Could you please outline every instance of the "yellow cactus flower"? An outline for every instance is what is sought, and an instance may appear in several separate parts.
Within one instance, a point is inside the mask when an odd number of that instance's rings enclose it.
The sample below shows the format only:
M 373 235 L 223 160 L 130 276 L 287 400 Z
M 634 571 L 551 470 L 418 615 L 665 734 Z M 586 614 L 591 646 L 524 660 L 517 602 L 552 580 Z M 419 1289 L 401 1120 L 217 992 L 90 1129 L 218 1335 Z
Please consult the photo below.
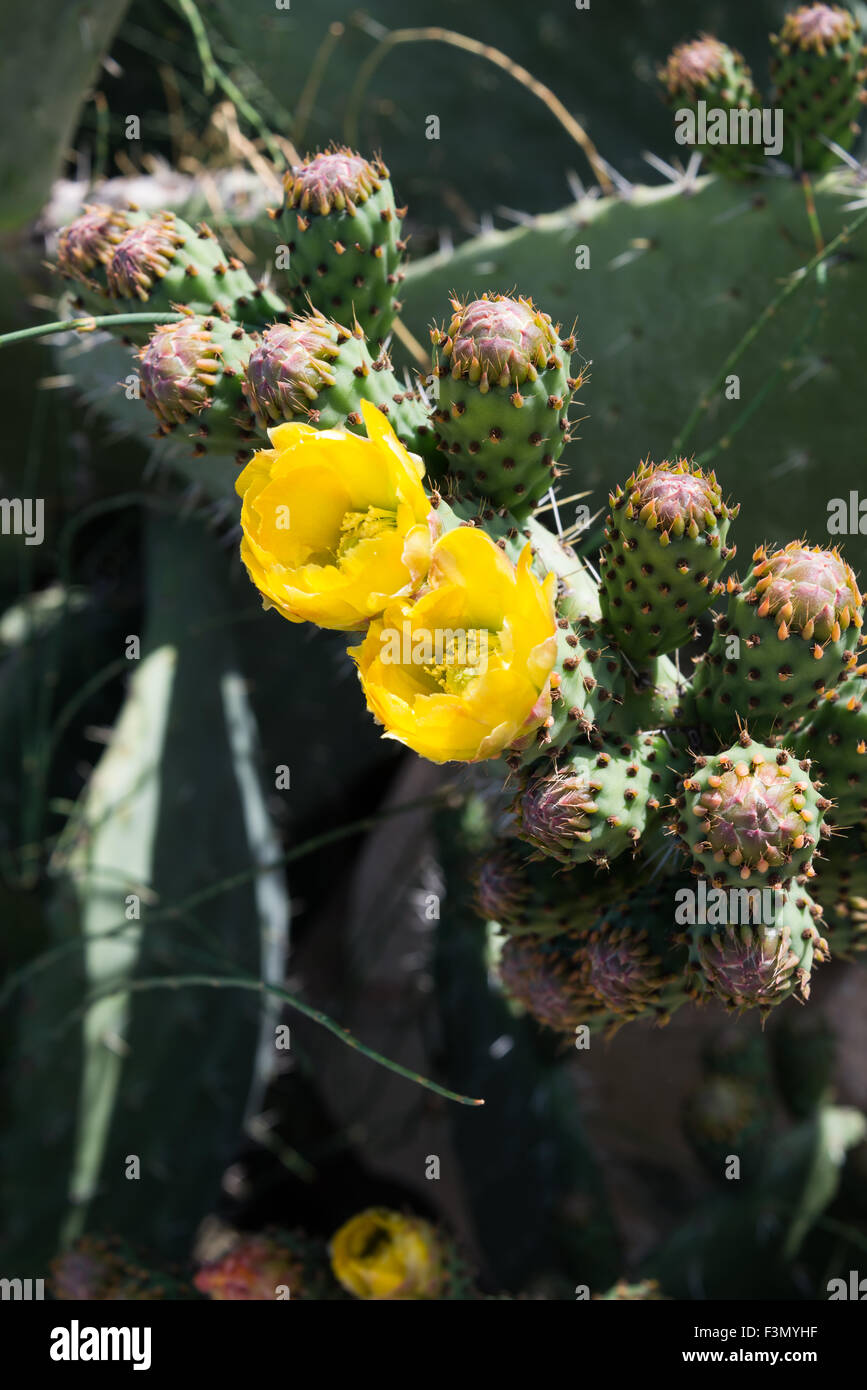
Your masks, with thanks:
M 350 631 L 361 630 L 398 597 L 412 595 L 423 582 L 439 525 L 422 485 L 423 463 L 405 449 L 382 413 L 368 402 L 361 402 L 367 439 L 341 430 L 317 430 L 303 423 L 283 423 L 268 431 L 272 448 L 257 452 L 237 479 L 236 488 L 243 500 L 241 557 L 253 582 L 261 592 L 265 607 L 274 607 L 292 622 L 310 621 L 324 628 Z
M 445 1282 L 444 1253 L 443 1243 L 434 1227 L 423 1220 L 383 1208 L 371 1208 L 353 1217 L 338 1230 L 331 1243 L 331 1261 L 334 1275 L 343 1287 L 358 1298 L 369 1300 L 417 1300 L 438 1298 Z
M 533 574 L 530 545 L 525 547 L 516 567 L 482 530 L 462 526 L 435 541 L 426 587 L 417 599 L 394 602 L 370 627 L 361 645 L 351 649 L 370 710 L 385 729 L 384 737 L 395 739 L 433 762 L 478 761 L 499 756 L 506 748 L 538 727 L 551 713 L 551 672 L 556 657 L 555 576 L 549 573 L 542 582 Z

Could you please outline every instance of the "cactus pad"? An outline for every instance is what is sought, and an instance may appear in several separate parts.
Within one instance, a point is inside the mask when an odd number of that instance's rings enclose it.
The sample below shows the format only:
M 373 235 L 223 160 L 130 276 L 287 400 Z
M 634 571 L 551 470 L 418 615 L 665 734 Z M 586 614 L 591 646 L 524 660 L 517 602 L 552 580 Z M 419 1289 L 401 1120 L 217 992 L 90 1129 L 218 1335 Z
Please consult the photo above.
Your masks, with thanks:
M 742 55 L 714 37 L 704 34 L 697 39 L 676 47 L 658 74 L 667 103 L 673 107 L 697 112 L 699 100 L 705 102 L 707 110 L 744 110 L 761 105 L 752 75 Z M 703 155 L 709 167 L 725 175 L 751 173 L 762 157 L 760 150 L 739 144 L 696 144 L 695 148 Z
M 832 167 L 838 158 L 821 137 L 849 150 L 859 132 L 858 118 L 866 100 L 867 54 L 855 18 L 842 6 L 820 3 L 803 6 L 787 15 L 779 33 L 770 37 L 775 50 L 770 67 L 774 81 L 773 104 L 784 112 L 784 157 L 797 168 L 814 171 Z
M 679 647 L 697 634 L 696 620 L 710 605 L 719 589 L 719 576 L 735 549 L 725 544 L 730 519 L 739 509 L 725 506 L 716 478 L 682 459 L 675 463 L 642 464 L 625 485 L 611 494 L 605 546 L 600 561 L 602 612 L 616 631 L 621 648 L 636 662 L 644 662 Z
M 557 479 L 556 463 L 566 442 L 568 408 L 579 381 L 571 375 L 570 360 L 575 344 L 571 337 L 562 341 L 549 316 L 537 310 L 529 299 L 487 294 L 467 303 L 452 299 L 453 316 L 446 330 L 432 329 L 439 394 L 433 420 L 441 449 L 450 455 L 451 470 L 465 498 L 488 498 L 494 505 L 506 507 L 523 516 Z
M 694 686 L 700 717 L 723 731 L 733 730 L 741 716 L 748 719 L 755 735 L 762 737 L 786 733 L 799 717 L 815 709 L 826 690 L 833 690 L 856 665 L 852 653 L 859 644 L 863 602 L 852 570 L 837 550 L 814 549 L 798 541 L 770 553 L 762 546 L 753 553 L 753 566 L 742 586 L 727 580 L 730 596 L 726 615 L 718 618 L 711 646 L 697 667 Z
M 346 148 L 337 148 L 309 157 L 284 177 L 284 200 L 281 213 L 289 240 L 288 294 L 296 311 L 305 312 L 310 304 L 327 315 L 348 319 L 354 316 L 366 336 L 375 342 L 384 340 L 401 305 L 394 294 L 403 277 L 402 262 L 405 245 L 400 236 L 403 211 L 397 208 L 387 168 L 380 159 L 368 160 Z

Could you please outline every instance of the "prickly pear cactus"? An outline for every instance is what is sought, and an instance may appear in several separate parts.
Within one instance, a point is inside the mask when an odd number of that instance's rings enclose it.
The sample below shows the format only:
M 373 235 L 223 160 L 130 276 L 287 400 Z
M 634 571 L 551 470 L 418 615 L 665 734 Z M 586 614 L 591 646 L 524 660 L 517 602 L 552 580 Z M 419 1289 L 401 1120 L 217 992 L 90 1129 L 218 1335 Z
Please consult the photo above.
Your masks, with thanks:
M 195 441 L 192 452 L 197 455 L 232 451 L 237 462 L 246 460 L 255 426 L 242 389 L 244 375 L 254 343 L 238 324 L 226 324 L 221 319 L 191 316 L 179 322 L 159 326 L 139 354 L 142 399 L 157 417 L 159 434 L 166 435 L 180 429 Z
M 236 1234 L 226 1249 L 200 1265 L 192 1281 L 199 1293 L 215 1301 L 262 1301 L 279 1300 L 304 1301 L 341 1299 L 341 1291 L 331 1276 L 325 1245 L 298 1232 L 268 1229 L 256 1234 Z
M 742 55 L 717 39 L 705 34 L 674 49 L 658 74 L 667 103 L 672 107 L 698 114 L 700 102 L 706 111 L 739 112 L 761 105 L 751 72 Z M 726 175 L 745 175 L 753 171 L 756 156 L 748 147 L 735 143 L 698 143 L 693 147 L 703 155 L 709 167 Z
M 628 849 L 637 850 L 642 837 L 674 787 L 674 776 L 668 771 L 669 747 L 662 735 L 649 733 L 633 741 L 618 743 L 601 741 L 598 747 L 578 747 L 553 771 L 531 772 L 519 792 L 515 807 L 520 836 L 536 848 L 565 864 L 592 861 L 603 867 Z
M 753 554 L 753 565 L 742 585 L 730 580 L 727 586 L 730 596 L 726 614 L 717 620 L 714 638 L 695 674 L 694 689 L 701 717 L 733 731 L 741 717 L 748 719 L 750 727 L 759 737 L 778 733 L 799 717 L 815 710 L 826 691 L 832 691 L 854 670 L 862 623 L 861 596 L 853 571 L 836 549 L 825 550 L 795 542 L 770 553 L 762 546 Z
M 304 317 L 273 325 L 257 337 L 244 372 L 241 390 L 261 432 L 279 423 L 300 420 L 328 429 L 338 426 L 357 429 L 362 426 L 361 400 L 372 401 L 388 417 L 400 439 L 414 452 L 429 456 L 433 449 L 433 436 L 420 393 L 402 387 L 384 356 L 372 357 L 358 324 L 352 330 L 315 311 Z
M 736 745 L 715 756 L 699 755 L 694 770 L 682 780 L 682 794 L 677 800 L 678 819 L 675 828 L 697 874 L 705 874 L 718 887 L 756 882 L 777 889 L 803 875 L 810 877 L 812 860 L 823 832 L 829 834 L 823 818 L 830 805 L 811 778 L 809 760 L 796 761 L 785 749 L 775 750 L 754 742 L 745 731 Z
M 148 1258 L 136 1252 L 118 1237 L 83 1236 L 72 1246 L 55 1257 L 51 1264 L 49 1285 L 53 1298 L 59 1301 L 127 1301 L 194 1300 L 197 1294 L 191 1283 L 180 1275 L 155 1269 Z
M 534 856 L 519 841 L 503 839 L 492 846 L 475 865 L 476 907 L 481 920 L 494 922 L 510 935 L 531 935 L 543 938 L 593 925 L 602 907 L 621 895 L 616 877 L 594 866 L 575 867 L 565 872 L 548 857 Z
M 867 717 L 863 709 L 864 672 L 850 677 L 823 698 L 808 726 L 794 735 L 789 744 L 796 755 L 812 757 L 816 775 L 821 779 L 824 793 L 834 802 L 828 813 L 828 820 L 837 828 L 857 827 L 867 816 L 867 730 Z
M 600 563 L 600 595 L 604 619 L 616 629 L 622 650 L 634 661 L 642 664 L 676 649 L 698 635 L 697 620 L 719 593 L 719 576 L 736 551 L 725 544 L 730 518 L 738 513 L 725 505 L 716 479 L 681 459 L 677 463 L 643 464 L 625 485 L 613 494 Z
M 58 235 L 57 267 L 84 310 L 114 319 L 114 339 L 66 356 L 91 403 L 124 373 L 124 338 L 137 342 L 141 397 L 100 403 L 113 422 L 142 435 L 157 416 L 157 453 L 226 505 L 223 524 L 239 522 L 242 561 L 266 608 L 275 647 L 286 639 L 282 618 L 348 634 L 337 658 L 386 739 L 447 770 L 444 802 L 486 808 L 461 830 L 479 852 L 473 883 L 477 921 L 443 924 L 437 969 L 444 993 L 444 1074 L 477 1077 L 542 1106 L 558 1096 L 544 1030 L 563 1041 L 690 1016 L 693 1002 L 764 1016 L 789 1000 L 808 1001 L 814 967 L 864 945 L 867 906 L 857 864 L 866 831 L 861 783 L 862 596 L 849 558 L 802 535 L 818 514 L 814 466 L 804 491 L 780 483 L 800 467 L 821 390 L 827 454 L 849 466 L 840 421 L 863 376 L 858 314 L 864 277 L 854 213 L 862 192 L 852 171 L 813 184 L 777 177 L 752 148 L 706 145 L 706 162 L 722 179 L 663 164 L 672 187 L 583 194 L 574 206 L 427 258 L 409 270 L 406 320 L 399 319 L 406 244 L 386 165 L 342 145 L 302 159 L 287 174 L 271 232 L 288 302 L 224 255 L 212 233 L 174 213 L 91 205 Z M 218 1301 L 351 1296 L 364 1301 L 475 1298 L 474 1278 L 436 1222 L 377 1203 L 332 1233 L 328 1274 L 321 1242 L 267 1229 L 235 1241 L 198 1270 L 196 1289 Z M 854 26 L 830 6 L 811 6 L 786 21 L 777 44 L 779 100 L 792 113 L 786 159 L 799 169 L 819 166 L 829 140 L 846 149 L 863 82 Z M 106 1009 L 90 1008 L 67 1237 L 118 1153 L 122 1065 L 102 1050 L 110 1026 L 149 1017 L 136 994 L 136 968 L 155 948 L 136 931 Z M 736 116 L 761 100 L 741 56 L 706 34 L 674 51 L 662 75 L 672 105 Z M 756 1078 L 718 1071 L 694 1100 L 686 1121 L 696 1148 L 716 1163 L 724 1147 L 750 1149 L 766 1119 Z M 569 1173 L 538 1171 L 565 1195 L 582 1146 L 552 1100 L 537 1142 L 563 1141 Z M 589 447 L 576 448 L 575 396 L 589 377 L 573 333 L 576 311 L 594 366 Z M 93 984 L 105 985 L 115 957 L 89 938 L 84 966 Z M 319 716 L 336 732 L 335 682 L 321 682 Z M 743 581 L 731 570 L 738 530 L 753 561 Z M 594 530 L 602 488 L 611 502 L 600 555 Z M 810 366 L 797 393 L 779 391 L 789 370 Z M 433 372 L 417 348 L 432 321 Z M 824 82 L 840 100 L 835 111 L 814 99 Z M 130 308 L 167 322 L 125 325 Z M 421 373 L 392 366 L 411 350 Z M 144 1078 L 141 1047 L 125 1074 Z M 473 1109 L 473 1096 L 432 1089 Z M 742 518 L 728 486 L 750 499 Z M 309 98 L 329 56 L 312 70 Z
M 783 110 L 784 134 L 784 157 L 798 169 L 817 171 L 833 167 L 838 159 L 829 142 L 849 151 L 860 131 L 859 121 L 867 96 L 867 48 L 854 15 L 842 6 L 820 3 L 802 6 L 786 16 L 780 32 L 770 36 L 774 51 L 770 66 L 774 84 L 772 103 Z
M 453 315 L 446 328 L 432 330 L 438 391 L 433 418 L 439 446 L 449 458 L 450 468 L 465 498 L 483 497 L 520 515 L 525 514 L 557 480 L 556 464 L 568 436 L 568 410 L 581 378 L 572 374 L 571 357 L 576 344 L 572 337 L 561 340 L 548 315 L 539 311 L 529 299 L 487 294 L 469 303 L 452 300 Z
M 751 921 L 749 912 L 722 926 L 709 921 L 689 929 L 690 952 L 687 967 L 688 992 L 698 1001 L 715 998 L 736 1013 L 757 1007 L 764 1015 L 794 993 L 804 1000 L 809 998 L 811 969 L 828 957 L 828 943 L 820 933 L 821 909 L 805 890 L 797 886 L 787 892 L 773 889 L 770 909 L 763 902 Z
M 400 236 L 404 209 L 397 208 L 387 168 L 380 158 L 368 159 L 342 146 L 311 156 L 290 170 L 284 178 L 284 199 L 279 215 L 288 243 L 287 287 L 290 299 L 297 312 L 303 312 L 309 303 L 330 317 L 356 322 L 373 341 L 384 340 L 401 305 L 395 294 L 403 278 L 402 262 L 406 245 Z
M 284 302 L 263 283 L 255 284 L 237 259 L 226 256 L 209 226 L 203 222 L 196 229 L 168 210 L 151 215 L 93 204 L 59 234 L 56 269 L 63 278 L 73 282 L 77 304 L 95 314 L 131 312 L 146 307 L 155 314 L 171 312 L 179 303 L 193 312 L 259 325 L 286 313 Z M 123 324 L 122 335 L 133 341 L 144 342 L 150 330 L 141 324 Z

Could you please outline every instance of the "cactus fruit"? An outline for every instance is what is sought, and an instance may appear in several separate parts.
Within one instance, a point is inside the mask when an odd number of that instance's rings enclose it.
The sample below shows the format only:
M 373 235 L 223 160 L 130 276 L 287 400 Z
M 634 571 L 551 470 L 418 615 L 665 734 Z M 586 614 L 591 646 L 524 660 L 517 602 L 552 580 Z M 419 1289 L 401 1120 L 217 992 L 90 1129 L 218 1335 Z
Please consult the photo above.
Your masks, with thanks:
M 786 16 L 780 32 L 770 37 L 775 52 L 771 60 L 771 74 L 776 86 L 771 101 L 783 111 L 784 140 L 783 155 L 796 168 L 815 172 L 833 166 L 838 158 L 821 137 L 849 151 L 859 131 L 858 118 L 867 97 L 867 48 L 863 44 L 858 24 L 852 14 L 842 6 L 820 3 L 803 6 Z
M 699 38 L 675 47 L 658 74 L 668 106 L 699 113 L 699 102 L 705 103 L 705 112 L 718 111 L 746 111 L 761 104 L 751 72 L 742 55 L 713 37 L 702 33 Z M 695 147 L 704 157 L 709 168 L 724 174 L 743 175 L 753 172 L 761 156 L 757 150 L 739 143 L 696 143 Z
M 347 320 L 354 317 L 369 340 L 383 342 L 401 306 L 394 292 L 403 279 L 402 262 L 406 244 L 401 239 L 401 221 L 406 209 L 397 209 L 388 170 L 380 159 L 368 160 L 342 146 L 308 157 L 284 176 L 284 199 L 280 214 L 289 239 L 288 294 L 295 311 L 305 314 L 310 304 L 325 314 Z
M 178 322 L 158 326 L 139 353 L 142 397 L 158 419 L 158 433 L 164 436 L 183 426 L 195 440 L 194 453 L 203 454 L 208 451 L 233 454 L 237 462 L 244 462 L 249 452 L 248 442 L 254 437 L 254 422 L 243 393 L 243 378 L 254 343 L 238 324 L 226 324 L 218 318 L 203 318 L 192 315 Z
M 299 1234 L 270 1228 L 255 1234 L 239 1234 L 226 1251 L 216 1258 L 201 1265 L 194 1278 L 195 1287 L 199 1292 L 216 1301 L 267 1301 L 291 1299 L 304 1301 L 341 1298 L 341 1293 L 331 1278 L 324 1245 Z
M 684 980 L 686 957 L 683 940 L 674 932 L 670 893 L 661 887 L 640 888 L 622 902 L 604 909 L 590 926 L 549 937 L 526 935 L 508 937 L 499 960 L 499 974 L 506 993 L 544 1026 L 565 1036 L 584 1024 L 594 1032 L 604 1028 L 609 1035 L 631 1020 L 643 1019 L 662 1027 L 688 996 Z
M 74 280 L 94 294 L 108 294 L 106 267 L 117 247 L 131 227 L 146 220 L 146 214 L 133 213 L 102 204 L 86 204 L 81 214 L 58 232 L 55 269 L 65 279 Z
M 742 586 L 729 579 L 726 586 L 730 596 L 726 615 L 718 618 L 710 648 L 698 663 L 693 684 L 700 718 L 720 729 L 732 728 L 743 715 L 756 735 L 765 738 L 792 726 L 799 717 L 817 708 L 821 695 L 836 688 L 853 669 L 862 623 L 862 599 L 852 570 L 837 551 L 812 548 L 800 542 L 793 542 L 769 554 L 763 545 L 753 553 L 753 566 Z
M 653 823 L 674 784 L 674 774 L 668 769 L 673 755 L 664 737 L 655 731 L 617 741 L 601 740 L 598 747 L 575 746 L 554 770 L 531 771 L 524 779 L 514 805 L 520 836 L 535 848 L 567 865 L 590 860 L 603 867 L 630 848 L 635 853 L 645 830 Z
M 501 840 L 477 861 L 474 872 L 476 909 L 483 920 L 496 922 L 508 935 L 532 935 L 545 938 L 591 926 L 607 903 L 622 891 L 615 878 L 590 866 L 578 866 L 564 872 L 547 857 L 540 860 L 516 840 Z
M 829 953 L 828 943 L 820 933 L 821 909 L 800 885 L 792 885 L 791 890 L 773 889 L 769 905 L 763 892 L 758 921 L 729 920 L 726 924 L 696 923 L 689 928 L 690 951 L 687 967 L 687 988 L 697 1001 L 716 996 L 728 1009 L 739 1012 L 755 1007 L 765 1014 L 793 993 L 807 1000 L 812 966 L 825 960 Z M 743 915 L 739 904 L 736 916 L 742 919 Z
M 59 234 L 57 268 L 62 275 L 79 280 L 79 301 L 91 312 L 105 314 L 147 308 L 155 313 L 168 313 L 179 305 L 197 313 L 236 320 L 248 326 L 261 325 L 287 312 L 281 298 L 263 284 L 255 284 L 238 260 L 226 257 L 210 228 L 203 222 L 196 229 L 167 210 L 147 216 L 137 213 L 120 213 L 109 208 L 92 207 Z M 122 325 L 123 336 L 142 343 L 151 331 L 147 325 Z
M 358 324 L 351 330 L 315 311 L 306 316 L 273 325 L 256 338 L 241 386 L 252 414 L 262 432 L 279 422 L 298 420 L 326 429 L 344 426 L 361 434 L 363 427 L 360 400 L 370 400 L 387 416 L 399 437 L 411 451 L 429 457 L 435 446 L 427 418 L 427 411 L 417 393 L 402 388 L 385 358 L 372 359 Z
M 617 1019 L 602 1008 L 597 997 L 589 990 L 583 961 L 584 931 L 572 931 L 547 938 L 531 935 L 509 936 L 504 944 L 497 966 L 500 981 L 507 996 L 522 1007 L 541 1025 L 560 1035 L 572 1035 L 580 1025 L 594 1029 L 617 1024 Z
M 706 875 L 717 888 L 744 882 L 780 888 L 798 875 L 812 876 L 811 861 L 822 834 L 829 834 L 823 818 L 831 803 L 821 796 L 810 775 L 809 760 L 796 761 L 786 750 L 770 748 L 755 742 L 743 731 L 736 745 L 718 754 L 696 757 L 694 770 L 682 780 L 682 795 L 675 801 L 680 815 L 675 827 L 682 847 L 692 860 L 692 871 L 698 876 Z
M 863 702 L 866 689 L 863 673 L 848 679 L 822 701 L 811 723 L 792 737 L 788 744 L 797 756 L 812 756 L 815 773 L 823 781 L 823 790 L 835 802 L 827 817 L 834 827 L 844 828 L 859 825 L 867 820 L 867 714 Z
M 117 1237 L 83 1236 L 75 1245 L 56 1256 L 52 1262 L 49 1285 L 53 1298 L 60 1301 L 147 1301 L 196 1299 L 195 1290 L 185 1281 L 176 1275 L 153 1270 L 147 1262 Z
M 432 417 L 441 450 L 451 455 L 451 470 L 464 497 L 471 499 L 487 498 L 494 506 L 505 506 L 517 516 L 525 515 L 557 479 L 556 463 L 567 440 L 569 405 L 580 380 L 572 376 L 570 363 L 575 344 L 574 338 L 561 339 L 549 316 L 536 309 L 531 300 L 487 293 L 482 298 L 465 303 L 452 299 L 453 316 L 446 330 L 432 329 L 431 335 L 435 348 L 434 373 L 438 380 L 437 404 Z
M 704 1077 L 698 1087 L 690 1094 L 684 1107 L 683 1122 L 684 1133 L 697 1156 L 713 1177 L 726 1181 L 728 1161 L 735 1155 L 742 1165 L 740 1176 L 748 1181 L 757 1175 L 770 1127 L 766 1093 L 744 1078 L 717 1074 Z
M 697 618 L 708 608 L 719 590 L 719 575 L 736 550 L 725 543 L 730 520 L 737 515 L 738 507 L 726 507 L 715 477 L 681 459 L 674 463 L 642 463 L 626 484 L 611 494 L 605 544 L 600 561 L 602 615 L 617 633 L 618 642 L 626 655 L 639 664 L 673 650 L 697 635 Z
M 587 988 L 605 1010 L 622 1023 L 639 1018 L 652 1018 L 660 1027 L 668 1022 L 671 1015 L 687 998 L 683 980 L 685 953 L 682 941 L 673 930 L 672 898 L 669 887 L 657 886 L 638 890 L 604 912 L 589 931 L 581 951 Z

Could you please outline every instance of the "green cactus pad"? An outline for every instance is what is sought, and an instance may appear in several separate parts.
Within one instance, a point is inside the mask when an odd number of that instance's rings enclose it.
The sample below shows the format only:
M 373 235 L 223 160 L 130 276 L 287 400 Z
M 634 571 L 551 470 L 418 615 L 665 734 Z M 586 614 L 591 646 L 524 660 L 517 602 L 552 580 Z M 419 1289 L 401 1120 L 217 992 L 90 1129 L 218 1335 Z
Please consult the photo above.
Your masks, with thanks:
M 820 136 L 849 151 L 859 132 L 858 120 L 866 100 L 867 54 L 856 19 L 842 6 L 820 3 L 803 6 L 787 15 L 779 33 L 771 36 L 774 53 L 770 67 L 775 86 L 771 103 L 782 109 L 784 134 L 783 155 L 795 168 L 814 171 L 830 168 L 840 161 Z
M 347 320 L 354 317 L 368 338 L 380 343 L 388 333 L 401 304 L 394 294 L 404 277 L 401 269 L 405 244 L 401 239 L 401 221 L 406 209 L 397 209 L 388 170 L 380 159 L 368 160 L 346 148 L 337 147 L 306 159 L 284 176 L 284 201 L 279 214 L 288 239 L 287 293 L 296 311 L 304 314 L 310 305 L 327 315 Z
M 626 673 L 620 654 L 602 631 L 588 620 L 573 622 L 559 615 L 557 630 L 557 654 L 551 677 L 552 711 L 545 723 L 531 735 L 514 745 L 508 762 L 513 769 L 527 767 L 544 757 L 554 760 L 561 749 L 579 739 L 589 739 L 595 743 L 609 730 L 617 717 L 618 706 L 623 702 L 626 686 Z
M 682 793 L 676 800 L 678 815 L 675 826 L 683 850 L 691 857 L 694 875 L 707 877 L 716 887 L 748 885 L 778 888 L 800 875 L 813 876 L 811 862 L 821 837 L 829 834 L 823 815 L 831 803 L 821 796 L 812 778 L 809 760 L 796 760 L 789 752 L 756 743 L 743 731 L 736 745 L 718 754 L 696 757 L 694 769 L 682 781 Z
M 549 316 L 536 309 L 531 300 L 488 293 L 467 303 L 452 299 L 453 316 L 446 330 L 432 329 L 435 352 L 434 374 L 438 380 L 438 401 L 432 417 L 441 449 L 449 455 L 451 471 L 461 495 L 470 499 L 486 498 L 496 506 L 505 506 L 517 516 L 524 515 L 549 489 L 558 476 L 556 464 L 567 438 L 569 405 L 580 380 L 570 374 L 574 338 L 561 339 Z
M 203 221 L 196 229 L 168 210 L 149 215 L 92 206 L 59 234 L 57 269 L 66 278 L 77 281 L 78 302 L 93 314 L 127 313 L 147 309 L 155 313 L 169 313 L 179 306 L 200 314 L 236 320 L 248 327 L 262 325 L 287 313 L 283 300 L 263 283 L 255 284 L 238 259 L 226 257 L 211 229 Z M 122 336 L 139 343 L 145 342 L 151 329 L 146 325 L 119 325 Z
M 744 111 L 761 105 L 750 70 L 741 54 L 709 35 L 701 34 L 699 38 L 676 47 L 658 73 L 668 106 L 698 113 L 698 102 L 703 101 L 707 110 Z M 738 143 L 698 143 L 692 147 L 702 154 L 708 167 L 723 174 L 738 176 L 758 172 L 763 156 L 761 148 Z
M 603 867 L 627 850 L 636 851 L 646 829 L 654 823 L 676 782 L 670 767 L 672 752 L 662 733 L 648 732 L 618 741 L 601 739 L 596 747 L 570 748 L 553 769 L 532 770 L 524 778 L 514 805 L 520 836 L 535 848 L 567 865 L 592 861 Z
M 243 377 L 254 343 L 239 325 L 192 315 L 179 322 L 163 325 L 154 330 L 146 346 L 139 351 L 142 398 L 157 417 L 160 436 L 181 429 L 195 439 L 194 454 L 231 453 L 240 464 L 248 458 L 254 433 L 254 422 L 243 393 Z
M 822 701 L 811 723 L 791 739 L 789 745 L 797 755 L 812 758 L 815 773 L 823 782 L 823 792 L 835 803 L 827 816 L 833 826 L 844 828 L 867 823 L 867 711 L 864 707 L 866 670 L 847 680 Z
M 614 710 L 611 723 L 618 731 L 633 730 L 647 730 L 670 726 L 678 726 L 694 722 L 690 681 L 667 656 L 663 655 L 633 671 L 624 663 L 625 687 L 621 704 Z
M 682 459 L 674 463 L 642 463 L 626 484 L 611 494 L 605 544 L 600 559 L 602 612 L 626 655 L 639 664 L 676 649 L 697 635 L 697 618 L 709 607 L 719 590 L 719 577 L 735 549 L 725 544 L 729 523 L 739 509 L 726 507 L 713 473 L 707 474 Z
M 733 733 L 743 717 L 757 737 L 786 736 L 800 717 L 817 708 L 822 694 L 837 687 L 855 667 L 854 651 L 859 646 L 862 623 L 862 598 L 852 570 L 837 550 L 814 549 L 799 541 L 771 553 L 761 546 L 753 554 L 753 566 L 742 586 L 729 579 L 726 586 L 730 596 L 726 615 L 718 617 L 710 648 L 698 664 L 693 683 L 699 716 L 723 735 Z
M 832 959 L 859 959 L 867 949 L 867 849 L 863 829 L 833 837 L 814 862 L 816 876 L 811 885 L 812 893 L 821 905 L 827 926 L 826 935 Z
M 771 911 L 766 914 L 772 921 L 730 921 L 724 924 L 698 922 L 688 928 L 689 956 L 687 967 L 687 988 L 698 1001 L 716 996 L 728 1009 L 739 1012 L 756 1007 L 764 1014 L 794 993 L 807 1000 L 811 968 L 828 957 L 828 943 L 820 933 L 821 908 L 800 885 L 792 884 L 789 890 L 772 889 Z

